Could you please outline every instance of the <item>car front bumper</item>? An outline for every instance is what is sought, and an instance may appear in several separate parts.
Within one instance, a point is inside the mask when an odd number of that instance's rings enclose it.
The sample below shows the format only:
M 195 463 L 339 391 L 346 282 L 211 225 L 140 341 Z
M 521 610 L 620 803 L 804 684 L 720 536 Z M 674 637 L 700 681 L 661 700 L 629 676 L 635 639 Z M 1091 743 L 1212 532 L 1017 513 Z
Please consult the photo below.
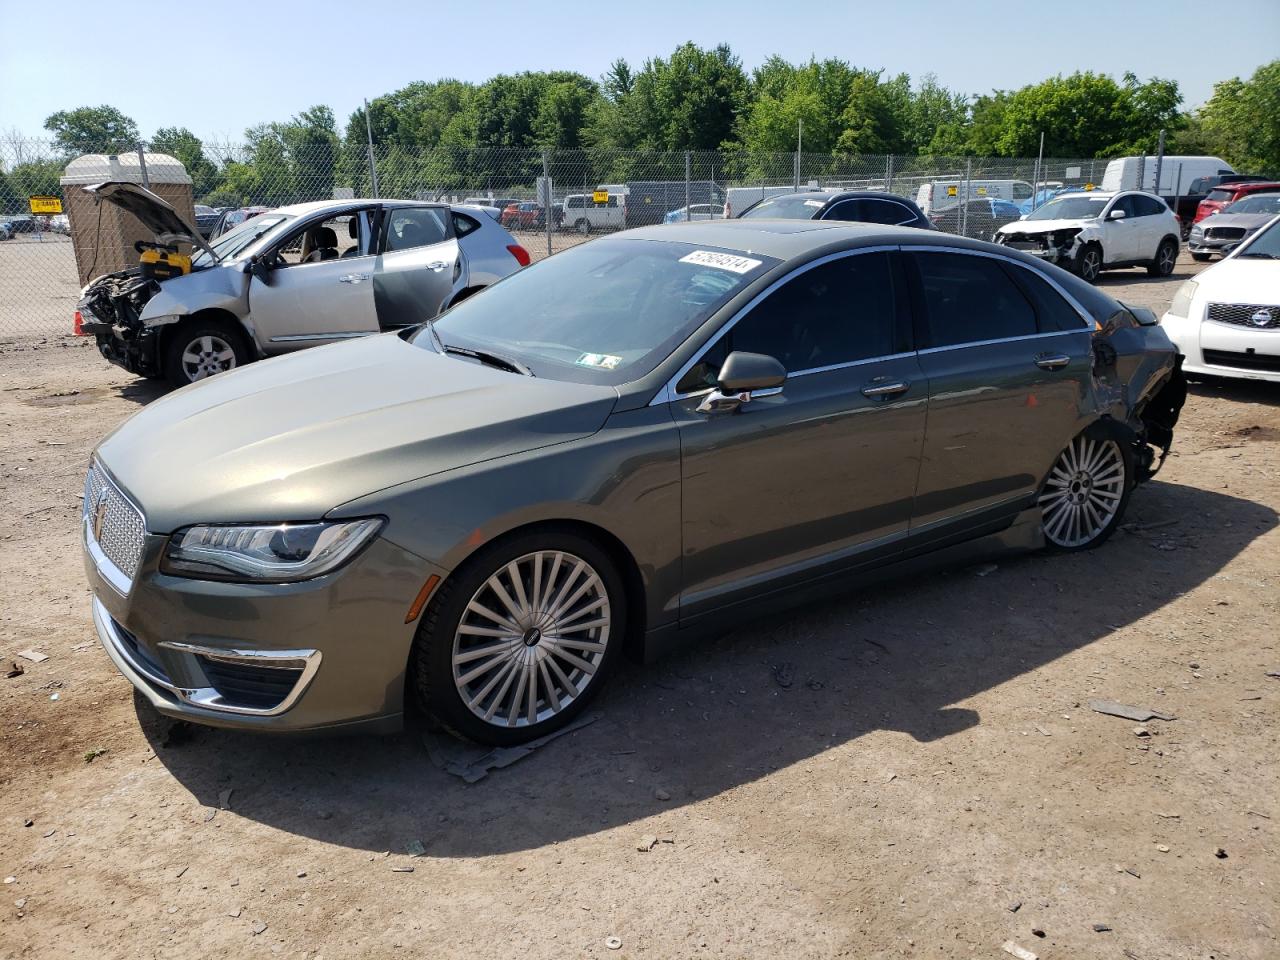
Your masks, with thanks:
M 329 575 L 294 584 L 248 584 L 193 580 L 166 575 L 157 568 L 168 538 L 147 533 L 138 570 L 123 592 L 120 578 L 99 565 L 102 553 L 90 549 L 91 538 L 85 533 L 85 567 L 93 593 L 92 616 L 99 639 L 115 666 L 161 714 L 202 724 L 257 731 L 390 732 L 400 728 L 404 707 L 405 675 L 416 625 L 405 622 L 408 610 L 428 577 L 445 572 L 379 537 L 345 567 Z
M 1280 382 L 1280 330 L 1259 330 L 1200 319 L 1204 312 L 1203 303 L 1191 309 L 1192 317 L 1180 317 L 1165 312 L 1159 323 L 1184 358 L 1183 369 L 1185 373 L 1274 382 Z

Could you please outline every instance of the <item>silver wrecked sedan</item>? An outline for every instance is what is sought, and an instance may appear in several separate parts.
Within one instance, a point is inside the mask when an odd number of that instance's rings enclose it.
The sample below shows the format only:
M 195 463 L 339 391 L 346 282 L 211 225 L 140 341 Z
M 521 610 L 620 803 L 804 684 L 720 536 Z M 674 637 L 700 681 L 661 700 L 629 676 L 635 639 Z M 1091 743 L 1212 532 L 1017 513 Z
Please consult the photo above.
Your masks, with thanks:
M 153 248 L 165 251 L 180 243 L 195 247 L 189 273 L 158 279 L 137 268 L 104 275 L 86 286 L 78 306 L 77 333 L 94 336 L 102 356 L 132 372 L 167 379 L 178 387 L 268 356 L 416 324 L 530 263 L 528 252 L 495 221 L 478 211 L 436 203 L 401 200 L 345 200 L 297 204 L 259 212 L 209 243 L 164 200 L 135 183 L 108 182 L 84 189 L 134 214 L 155 236 Z
M 1193 225 L 1191 229 L 1188 247 L 1194 259 L 1201 262 L 1208 261 L 1213 254 L 1225 255 L 1274 219 L 1280 212 L 1280 192 L 1251 194 L 1233 203 L 1219 212 Z
M 1149 311 L 1129 309 L 1061 269 L 986 243 L 911 229 L 811 222 L 734 220 L 643 228 L 578 246 L 520 272 L 417 329 L 309 351 L 200 382 L 149 405 L 96 449 L 85 488 L 84 540 L 96 630 L 115 665 L 160 712 L 196 722 L 268 731 L 396 728 L 410 702 L 459 733 L 485 743 L 510 744 L 549 733 L 578 713 L 627 654 L 643 658 L 757 612 L 886 573 L 1007 550 L 1093 548 L 1115 531 L 1135 486 L 1152 475 L 1168 450 L 1185 391 L 1175 350 Z

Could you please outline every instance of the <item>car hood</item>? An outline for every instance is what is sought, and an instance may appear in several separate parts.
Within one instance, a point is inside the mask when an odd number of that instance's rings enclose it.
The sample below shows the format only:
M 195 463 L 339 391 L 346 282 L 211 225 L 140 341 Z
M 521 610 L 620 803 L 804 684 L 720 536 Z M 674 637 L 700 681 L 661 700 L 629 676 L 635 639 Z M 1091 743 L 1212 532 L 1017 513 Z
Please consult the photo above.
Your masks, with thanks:
M 1207 301 L 1243 304 L 1280 305 L 1280 261 L 1229 257 L 1195 276 L 1198 298 Z
M 1005 225 L 999 229 L 998 233 L 1005 234 L 1013 234 L 1017 233 L 1036 234 L 1051 232 L 1064 229 L 1079 229 L 1096 224 L 1096 220 L 1064 219 L 1054 219 L 1052 220 L 1037 220 L 1033 221 L 1019 220 Z
M 124 181 L 109 181 L 84 187 L 84 191 L 131 213 L 146 227 L 153 232 L 159 242 L 178 242 L 187 243 L 207 251 L 217 260 L 216 255 L 194 227 L 188 224 L 169 203 L 140 185 Z
M 613 388 L 526 377 L 414 346 L 392 334 L 307 350 L 204 380 L 152 403 L 113 432 L 98 447 L 97 456 L 144 512 L 148 531 L 166 534 L 186 524 L 315 520 L 344 502 L 405 482 L 463 466 L 589 436 L 600 429 L 618 398 Z
M 1246 229 L 1256 229 L 1273 219 L 1276 215 L 1265 213 L 1246 213 L 1236 214 L 1218 213 L 1201 221 L 1195 226 L 1206 229 L 1213 227 L 1238 227 Z

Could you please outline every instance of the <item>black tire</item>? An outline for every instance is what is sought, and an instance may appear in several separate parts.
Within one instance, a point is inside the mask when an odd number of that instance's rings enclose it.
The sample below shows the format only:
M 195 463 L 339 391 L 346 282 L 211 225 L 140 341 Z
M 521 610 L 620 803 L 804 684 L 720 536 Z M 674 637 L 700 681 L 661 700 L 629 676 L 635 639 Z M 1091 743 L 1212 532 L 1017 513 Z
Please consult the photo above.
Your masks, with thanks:
M 431 719 L 456 734 L 479 743 L 497 746 L 513 745 L 541 737 L 570 723 L 600 690 L 621 653 L 627 622 L 627 601 L 623 580 L 608 553 L 594 541 L 568 529 L 544 528 L 495 542 L 474 554 L 442 584 L 424 612 L 410 656 L 409 685 L 419 707 Z M 483 606 L 490 579 L 507 573 L 507 587 L 513 587 L 507 567 L 523 562 L 529 588 L 533 582 L 529 557 L 557 552 L 585 562 L 597 576 L 606 599 L 601 613 L 610 623 L 596 637 L 603 637 L 604 650 L 594 654 L 593 670 L 578 691 L 558 710 L 530 724 L 523 704 L 515 710 L 518 725 L 505 724 L 498 715 L 513 712 L 502 702 L 516 686 L 501 682 L 508 658 L 492 657 L 470 685 L 465 683 L 466 673 L 455 677 L 454 646 L 463 643 L 459 630 L 465 616 L 475 623 L 473 601 Z M 525 631 L 522 638 L 470 641 L 476 645 L 462 652 L 473 654 L 472 663 L 486 658 L 473 656 L 482 647 L 489 650 L 505 643 L 539 665 L 531 671 L 534 683 L 534 717 L 552 709 L 552 691 L 544 698 L 541 685 L 553 672 L 539 673 L 542 661 L 554 658 L 561 675 L 571 679 L 581 673 L 556 651 L 556 644 L 534 627 L 521 624 Z M 488 721 L 465 702 L 459 684 L 469 693 L 476 688 L 477 709 L 497 706 L 495 717 Z M 552 680 L 556 701 L 571 689 Z M 479 696 L 492 683 L 491 696 Z M 520 695 L 512 692 L 512 703 L 519 704 Z M 567 620 L 582 621 L 580 612 Z M 541 569 L 545 576 L 549 571 L 547 561 Z M 575 604 L 566 613 L 582 609 Z
M 242 330 L 232 323 L 214 318 L 197 318 L 183 322 L 164 337 L 163 374 L 174 387 L 181 387 L 213 374 L 245 365 L 253 359 Z M 201 356 L 199 363 L 192 363 L 188 354 Z
M 1172 274 L 1176 266 L 1178 251 L 1177 241 L 1170 237 L 1166 237 L 1158 246 L 1155 258 L 1147 266 L 1148 275 L 1159 277 L 1166 277 Z
M 1037 501 L 1042 511 L 1042 528 L 1047 549 L 1056 552 L 1074 552 L 1096 548 L 1106 541 L 1122 522 L 1135 483 L 1136 463 L 1132 446 L 1114 425 L 1100 421 L 1082 432 L 1057 458 L 1041 486 Z M 1076 487 L 1078 481 L 1075 472 L 1067 461 L 1072 452 L 1097 450 L 1105 458 L 1093 472 L 1093 477 Z M 1118 496 L 1113 513 L 1102 523 L 1093 523 L 1085 504 L 1096 511 L 1096 505 L 1112 495 Z M 1077 515 L 1082 519 L 1077 535 L 1071 515 L 1059 512 L 1075 505 L 1061 502 L 1062 497 L 1078 497 L 1081 505 Z M 1114 463 L 1121 472 L 1113 486 L 1107 467 Z M 1066 482 L 1057 474 L 1061 469 L 1067 473 Z M 1084 456 L 1087 460 L 1092 454 L 1085 452 Z
M 1102 271 L 1103 266 L 1102 249 L 1095 243 L 1089 243 L 1082 248 L 1077 255 L 1075 266 L 1075 272 L 1083 279 L 1092 284 L 1096 283 Z
M 589 221 L 584 218 L 576 221 L 574 225 L 575 231 L 582 235 L 588 235 L 591 231 L 591 225 Z
M 1211 254 L 1207 253 L 1202 253 L 1192 252 L 1191 255 L 1193 260 L 1197 262 L 1208 262 L 1211 258 Z

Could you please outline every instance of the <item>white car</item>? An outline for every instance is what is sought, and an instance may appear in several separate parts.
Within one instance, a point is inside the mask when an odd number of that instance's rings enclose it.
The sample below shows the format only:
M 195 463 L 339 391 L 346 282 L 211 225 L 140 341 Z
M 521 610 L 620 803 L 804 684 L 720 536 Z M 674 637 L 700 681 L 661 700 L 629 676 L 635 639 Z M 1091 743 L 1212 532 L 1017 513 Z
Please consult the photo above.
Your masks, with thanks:
M 1181 285 L 1160 324 L 1185 358 L 1183 368 L 1188 373 L 1280 382 L 1280 216 L 1276 217 L 1221 261 Z
M 996 242 L 1042 258 L 1074 272 L 1089 282 L 1095 282 L 1102 270 L 1121 267 L 1144 266 L 1152 276 L 1167 276 L 1173 272 L 1178 257 L 1180 226 L 1177 218 L 1160 197 L 1135 191 L 1113 193 L 1093 191 L 1059 195 L 1020 220 L 1001 227 L 995 235 Z

